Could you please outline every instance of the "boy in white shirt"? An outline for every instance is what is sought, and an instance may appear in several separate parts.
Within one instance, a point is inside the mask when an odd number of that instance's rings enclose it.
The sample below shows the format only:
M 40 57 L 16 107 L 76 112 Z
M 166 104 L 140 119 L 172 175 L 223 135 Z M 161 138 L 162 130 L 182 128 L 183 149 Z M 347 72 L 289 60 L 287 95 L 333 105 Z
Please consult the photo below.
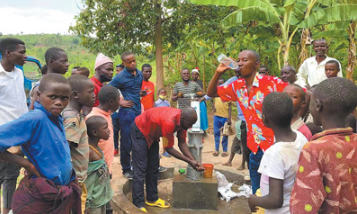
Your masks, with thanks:
M 297 131 L 292 131 L 290 124 L 293 117 L 293 103 L 290 97 L 286 93 L 273 92 L 266 96 L 264 100 L 262 114 L 264 125 L 273 129 L 276 141 L 264 154 L 259 168 L 258 172 L 262 174 L 260 186 L 262 197 L 251 195 L 248 201 L 252 211 L 255 211 L 259 207 L 265 208 L 265 214 L 274 213 L 289 213 L 289 202 L 292 189 L 295 181 L 300 151 L 307 141 L 304 135 Z
M 25 43 L 21 40 L 14 38 L 5 38 L 0 40 L 0 52 L 2 56 L 2 60 L 0 62 L 0 125 L 10 122 L 18 118 L 23 114 L 27 113 L 28 109 L 26 101 L 26 96 L 24 86 L 24 78 L 22 70 L 16 67 L 15 65 L 23 66 L 27 57 Z M 2 192 L 2 213 L 7 214 L 11 209 L 12 199 L 16 186 L 16 182 L 20 172 L 20 166 L 8 162 L 0 161 L 0 189 Z M 19 147 L 13 147 L 9 149 L 10 152 L 21 156 L 23 155 Z

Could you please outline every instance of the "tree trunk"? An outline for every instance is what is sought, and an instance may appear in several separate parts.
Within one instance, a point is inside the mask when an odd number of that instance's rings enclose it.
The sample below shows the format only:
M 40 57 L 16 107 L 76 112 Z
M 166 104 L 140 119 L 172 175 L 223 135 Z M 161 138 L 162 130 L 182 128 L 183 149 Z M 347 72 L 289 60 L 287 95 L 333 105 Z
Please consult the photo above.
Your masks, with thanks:
M 298 69 L 304 61 L 308 58 L 308 48 L 307 44 L 311 43 L 310 42 L 310 33 L 309 29 L 303 29 L 302 31 L 301 38 L 300 43 L 301 41 L 301 47 L 300 54 L 299 59 L 300 57 L 300 62 L 298 66 Z
M 347 29 L 349 38 L 349 47 L 348 51 L 349 55 L 348 60 L 348 65 L 346 71 L 346 78 L 352 81 L 353 81 L 353 72 L 355 67 L 356 59 L 356 48 L 355 33 L 356 29 L 357 21 L 351 21 L 351 22 Z
M 154 0 L 154 10 L 157 16 L 157 19 L 155 25 L 155 45 L 156 65 L 156 88 L 159 89 L 164 87 L 164 80 L 163 61 L 163 56 L 162 49 L 163 51 L 162 44 L 162 31 L 161 26 L 162 28 L 161 9 L 161 4 L 158 0 Z
M 206 91 L 206 82 L 205 67 L 205 53 L 203 53 L 203 63 L 202 76 L 203 86 L 203 90 Z

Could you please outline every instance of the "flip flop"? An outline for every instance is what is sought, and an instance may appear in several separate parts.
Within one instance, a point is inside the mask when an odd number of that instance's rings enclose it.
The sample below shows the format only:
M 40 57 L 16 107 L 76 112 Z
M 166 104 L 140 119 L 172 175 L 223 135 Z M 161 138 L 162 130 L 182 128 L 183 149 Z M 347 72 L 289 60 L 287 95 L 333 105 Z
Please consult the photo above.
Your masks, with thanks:
M 214 153 L 213 151 L 213 156 L 218 156 L 219 154 L 219 152 L 215 151 Z
M 223 152 L 221 155 L 221 157 L 227 157 L 228 155 L 228 153 L 227 152 Z
M 143 207 L 139 209 L 142 210 L 142 211 L 147 213 L 147 211 L 145 207 Z
M 170 204 L 159 198 L 156 202 L 151 203 L 147 201 L 145 201 L 146 205 L 154 207 L 165 208 L 169 208 L 170 206 Z

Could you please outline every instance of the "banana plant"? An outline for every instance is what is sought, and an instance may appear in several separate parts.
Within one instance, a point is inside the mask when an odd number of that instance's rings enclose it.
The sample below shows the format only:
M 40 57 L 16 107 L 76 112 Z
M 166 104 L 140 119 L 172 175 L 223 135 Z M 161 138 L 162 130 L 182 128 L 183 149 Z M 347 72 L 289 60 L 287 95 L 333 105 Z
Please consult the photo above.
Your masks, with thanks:
M 276 32 L 276 36 L 278 37 L 279 47 L 277 56 L 279 67 L 280 69 L 282 64 L 286 65 L 289 64 L 289 54 L 293 40 L 293 39 L 300 28 L 299 24 L 307 18 L 316 5 L 329 6 L 332 4 L 332 0 L 188 0 L 192 3 L 205 5 L 212 4 L 223 6 L 237 6 L 239 9 L 226 16 L 221 22 L 222 25 L 226 27 L 235 26 L 243 23 L 244 24 L 254 21 L 258 24 L 273 28 Z M 281 54 L 283 59 L 283 63 L 281 63 Z
M 357 21 L 357 1 L 347 0 L 340 0 L 331 6 L 318 11 L 307 18 L 307 19 L 300 23 L 299 27 L 304 28 L 308 28 L 314 26 L 327 24 L 331 23 L 335 23 L 344 26 L 347 22 L 348 26 L 346 30 L 347 30 L 349 42 L 348 55 L 349 53 L 348 60 L 348 64 L 346 70 L 346 78 L 352 80 L 353 80 L 353 72 L 355 68 L 356 60 L 356 40 L 355 36 Z M 331 30 L 337 30 L 338 26 Z

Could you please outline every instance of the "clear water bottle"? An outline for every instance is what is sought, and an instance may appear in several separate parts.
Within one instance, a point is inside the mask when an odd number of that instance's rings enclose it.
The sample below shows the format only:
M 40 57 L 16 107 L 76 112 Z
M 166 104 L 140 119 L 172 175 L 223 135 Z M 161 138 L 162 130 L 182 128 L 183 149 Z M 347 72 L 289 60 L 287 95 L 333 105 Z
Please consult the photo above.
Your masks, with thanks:
M 225 55 L 224 54 L 220 54 L 217 59 L 218 59 L 219 62 L 226 65 L 227 66 L 234 70 L 239 68 L 238 63 L 231 59 Z

